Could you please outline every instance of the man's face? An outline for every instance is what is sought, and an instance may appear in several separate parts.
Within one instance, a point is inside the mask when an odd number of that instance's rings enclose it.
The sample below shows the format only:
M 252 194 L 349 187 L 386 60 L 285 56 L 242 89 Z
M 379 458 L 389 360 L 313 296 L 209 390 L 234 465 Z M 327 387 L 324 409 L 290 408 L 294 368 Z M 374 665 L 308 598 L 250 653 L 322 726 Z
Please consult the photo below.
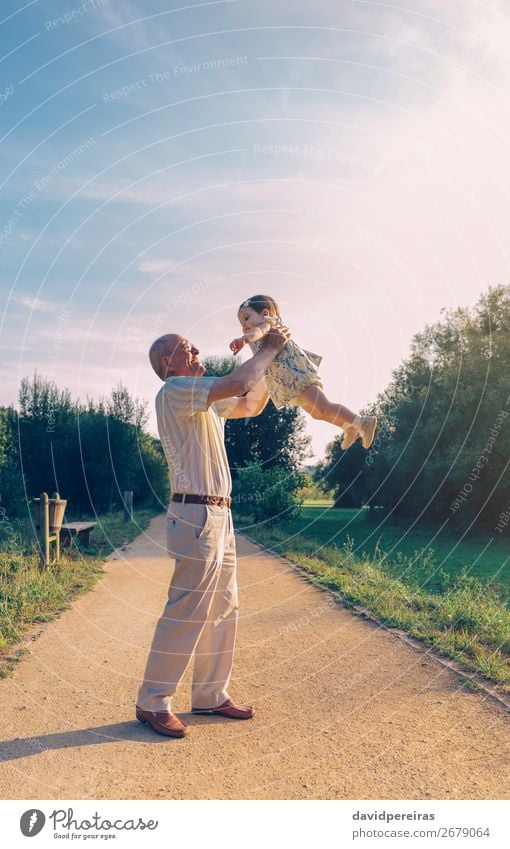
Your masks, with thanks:
M 167 369 L 168 375 L 202 377 L 205 373 L 205 369 L 201 362 L 200 357 L 199 350 L 188 341 L 185 337 L 177 336 L 175 346 L 168 356 L 162 357 L 163 366 Z

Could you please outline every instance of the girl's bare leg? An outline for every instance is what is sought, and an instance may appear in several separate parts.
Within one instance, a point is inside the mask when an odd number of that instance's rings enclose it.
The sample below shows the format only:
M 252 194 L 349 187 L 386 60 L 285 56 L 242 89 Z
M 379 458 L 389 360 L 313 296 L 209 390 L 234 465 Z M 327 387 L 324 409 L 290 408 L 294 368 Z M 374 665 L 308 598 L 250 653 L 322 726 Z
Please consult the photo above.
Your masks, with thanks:
M 332 424 L 340 427 L 344 427 L 352 424 L 356 418 L 356 414 L 346 407 L 340 404 L 332 403 L 318 386 L 314 385 L 310 385 L 307 389 L 300 393 L 295 400 L 296 404 L 301 407 L 315 419 L 327 421 Z

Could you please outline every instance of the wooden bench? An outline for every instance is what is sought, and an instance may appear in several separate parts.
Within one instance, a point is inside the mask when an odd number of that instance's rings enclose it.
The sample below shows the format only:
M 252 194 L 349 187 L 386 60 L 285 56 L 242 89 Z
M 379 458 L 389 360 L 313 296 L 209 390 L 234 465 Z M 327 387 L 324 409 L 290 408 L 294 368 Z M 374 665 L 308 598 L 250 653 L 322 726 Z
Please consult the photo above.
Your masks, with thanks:
M 71 522 L 62 524 L 61 528 L 60 537 L 62 547 L 69 547 L 71 544 L 73 536 L 76 536 L 79 541 L 88 547 L 90 543 L 89 536 L 91 531 L 96 526 L 97 522 Z

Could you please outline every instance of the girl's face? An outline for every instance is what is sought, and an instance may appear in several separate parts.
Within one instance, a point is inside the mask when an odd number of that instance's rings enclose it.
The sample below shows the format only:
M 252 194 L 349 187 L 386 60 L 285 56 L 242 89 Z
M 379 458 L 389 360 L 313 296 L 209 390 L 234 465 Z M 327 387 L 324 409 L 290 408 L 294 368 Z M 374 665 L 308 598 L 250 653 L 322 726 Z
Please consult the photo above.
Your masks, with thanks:
M 264 323 L 267 314 L 267 310 L 264 311 L 265 314 L 261 314 L 257 312 L 251 307 L 241 307 L 238 313 L 238 317 L 243 329 L 244 333 L 253 328 L 263 323 Z

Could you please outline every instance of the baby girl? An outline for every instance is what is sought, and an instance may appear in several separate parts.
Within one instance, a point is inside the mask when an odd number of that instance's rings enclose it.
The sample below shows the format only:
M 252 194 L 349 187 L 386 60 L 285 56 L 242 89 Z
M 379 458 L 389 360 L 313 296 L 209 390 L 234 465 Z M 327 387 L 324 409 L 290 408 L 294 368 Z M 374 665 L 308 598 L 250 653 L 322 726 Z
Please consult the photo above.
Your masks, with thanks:
M 281 353 L 277 355 L 267 370 L 266 379 L 267 388 L 273 402 L 278 409 L 290 403 L 301 407 L 315 419 L 324 420 L 343 428 L 344 432 L 341 448 L 347 450 L 360 436 L 363 447 L 368 449 L 372 443 L 377 425 L 376 416 L 363 416 L 357 415 L 345 406 L 331 402 L 324 393 L 318 370 L 322 358 L 318 355 L 301 348 L 291 339 Z M 243 329 L 243 335 L 233 340 L 229 347 L 235 355 L 239 352 L 248 343 L 253 353 L 258 349 L 264 336 L 274 327 L 282 324 L 279 307 L 272 297 L 257 295 L 250 298 L 241 305 L 238 312 L 238 317 Z

